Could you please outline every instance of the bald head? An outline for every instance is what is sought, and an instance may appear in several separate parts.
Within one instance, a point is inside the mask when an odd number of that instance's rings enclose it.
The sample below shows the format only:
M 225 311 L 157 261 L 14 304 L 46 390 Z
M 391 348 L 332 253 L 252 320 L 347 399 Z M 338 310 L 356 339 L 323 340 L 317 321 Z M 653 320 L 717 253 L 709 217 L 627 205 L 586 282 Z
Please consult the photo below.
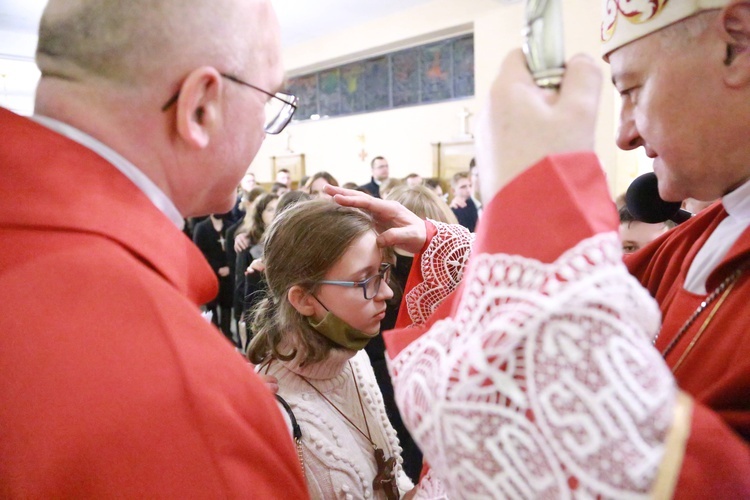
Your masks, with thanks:
M 58 77 L 69 80 L 94 78 L 129 84 L 146 83 L 173 73 L 186 73 L 198 65 L 214 66 L 225 72 L 239 73 L 253 65 L 267 63 L 268 51 L 259 50 L 277 42 L 277 31 L 265 28 L 277 25 L 268 1 L 258 0 L 241 1 L 237 0 L 50 0 L 42 16 L 37 54 L 37 61 L 43 77 Z
M 35 112 L 73 126 L 113 149 L 147 175 L 174 203 L 184 216 L 223 212 L 232 206 L 236 186 L 264 140 L 265 105 L 270 97 L 252 86 L 271 92 L 279 91 L 283 81 L 279 27 L 269 0 L 50 0 L 41 21 L 37 60 L 42 76 L 37 88 Z

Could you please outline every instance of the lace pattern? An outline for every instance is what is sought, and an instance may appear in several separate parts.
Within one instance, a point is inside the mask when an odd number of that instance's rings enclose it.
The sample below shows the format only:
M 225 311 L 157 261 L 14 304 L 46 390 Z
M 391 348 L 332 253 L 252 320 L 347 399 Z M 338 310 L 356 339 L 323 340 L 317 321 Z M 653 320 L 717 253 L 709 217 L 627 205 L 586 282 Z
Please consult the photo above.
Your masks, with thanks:
M 405 298 L 406 307 L 410 318 L 415 325 L 424 324 L 433 312 L 460 283 L 465 265 L 471 253 L 471 249 L 475 236 L 462 226 L 429 220 L 437 227 L 437 233 L 421 256 L 421 273 L 424 280 L 409 292 Z
M 469 267 L 457 317 L 438 322 L 394 359 L 390 365 L 398 402 L 403 418 L 450 497 L 517 498 L 630 498 L 647 496 L 656 476 L 677 393 L 673 378 L 649 340 L 659 328 L 660 314 L 655 302 L 622 265 L 619 241 L 613 232 L 584 240 L 550 265 L 517 256 L 484 254 L 475 256 Z

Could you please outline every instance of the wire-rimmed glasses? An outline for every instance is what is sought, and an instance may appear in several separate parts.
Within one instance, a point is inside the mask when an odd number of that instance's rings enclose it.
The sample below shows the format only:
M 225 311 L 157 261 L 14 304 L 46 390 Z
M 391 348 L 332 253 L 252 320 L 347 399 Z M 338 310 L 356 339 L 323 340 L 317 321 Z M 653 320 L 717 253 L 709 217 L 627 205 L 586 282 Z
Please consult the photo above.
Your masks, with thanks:
M 263 89 L 242 80 L 232 75 L 220 73 L 221 76 L 231 81 L 248 87 L 265 94 L 272 98 L 265 104 L 265 118 L 264 129 L 266 133 L 275 135 L 284 130 L 291 120 L 297 108 L 298 98 L 293 95 L 280 92 L 273 94 Z M 177 100 L 179 96 L 179 90 L 160 108 L 163 112 L 170 108 Z

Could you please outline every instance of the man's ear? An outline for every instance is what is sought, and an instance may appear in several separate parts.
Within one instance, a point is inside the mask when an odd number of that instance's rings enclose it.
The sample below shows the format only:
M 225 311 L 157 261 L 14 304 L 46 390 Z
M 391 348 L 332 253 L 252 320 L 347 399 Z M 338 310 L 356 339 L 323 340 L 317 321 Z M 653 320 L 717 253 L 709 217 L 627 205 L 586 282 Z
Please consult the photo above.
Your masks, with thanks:
M 202 149 L 208 146 L 214 131 L 218 125 L 221 117 L 221 91 L 223 83 L 220 73 L 214 67 L 201 67 L 192 71 L 187 77 L 180 88 L 177 104 L 176 122 L 178 134 L 191 146 L 197 149 Z
M 735 0 L 722 9 L 721 20 L 727 45 L 725 81 L 730 87 L 735 88 L 750 85 L 750 0 Z
M 297 311 L 304 316 L 313 316 L 315 312 L 314 303 L 314 299 L 310 293 L 299 285 L 293 285 L 287 293 L 288 300 Z

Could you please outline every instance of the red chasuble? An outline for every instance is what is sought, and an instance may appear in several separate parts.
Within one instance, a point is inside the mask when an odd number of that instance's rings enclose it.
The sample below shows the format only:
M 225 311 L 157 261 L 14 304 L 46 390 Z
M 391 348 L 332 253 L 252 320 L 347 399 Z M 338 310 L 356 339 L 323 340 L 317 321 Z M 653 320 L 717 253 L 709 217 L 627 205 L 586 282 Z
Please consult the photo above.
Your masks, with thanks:
M 676 384 L 691 398 L 679 396 L 674 417 L 658 467 L 659 471 L 650 491 L 678 498 L 742 498 L 750 495 L 750 341 L 750 314 L 743 313 L 750 297 L 750 279 L 743 275 L 707 326 L 704 335 L 681 364 L 675 375 Z M 486 207 L 467 268 L 471 270 L 482 254 L 521 256 L 549 264 L 583 240 L 602 233 L 617 231 L 618 221 L 598 162 L 594 154 L 582 153 L 547 157 L 505 187 Z M 667 234 L 629 259 L 628 268 L 657 300 L 664 316 L 664 323 L 656 347 L 663 350 L 703 298 L 685 292 L 682 287 L 688 267 L 700 247 L 725 214 L 719 205 Z M 385 338 L 392 366 L 399 366 L 399 361 L 424 334 L 444 327 L 440 320 L 460 317 L 470 296 L 482 297 L 483 293 L 466 289 L 464 282 L 441 304 L 425 324 L 386 333 Z M 709 279 L 707 289 L 712 290 L 738 265 L 750 256 L 750 232 L 745 232 Z M 710 307 L 687 332 L 667 358 L 666 366 L 653 351 L 654 367 L 666 379 L 707 317 Z M 424 266 L 414 265 L 405 296 L 420 285 Z M 414 389 L 414 380 L 399 380 L 396 372 L 396 392 Z M 405 421 L 409 421 L 409 400 L 403 400 Z M 571 473 L 568 486 L 574 491 L 579 486 Z M 445 458 L 437 454 L 425 458 L 431 462 Z M 446 337 L 448 355 L 451 347 L 451 337 Z M 460 384 L 463 374 L 456 372 L 454 377 Z M 400 318 L 402 328 L 409 318 Z M 417 421 L 424 416 L 415 410 Z M 421 433 L 431 439 L 429 431 Z M 487 383 L 503 385 L 496 380 Z M 655 483 L 666 483 L 658 489 Z
M 289 432 L 271 393 L 219 331 L 201 317 L 198 306 L 216 296 L 217 281 L 199 250 L 132 182 L 97 154 L 38 124 L 0 109 L 0 291 L 0 498 L 307 498 L 307 490 Z

